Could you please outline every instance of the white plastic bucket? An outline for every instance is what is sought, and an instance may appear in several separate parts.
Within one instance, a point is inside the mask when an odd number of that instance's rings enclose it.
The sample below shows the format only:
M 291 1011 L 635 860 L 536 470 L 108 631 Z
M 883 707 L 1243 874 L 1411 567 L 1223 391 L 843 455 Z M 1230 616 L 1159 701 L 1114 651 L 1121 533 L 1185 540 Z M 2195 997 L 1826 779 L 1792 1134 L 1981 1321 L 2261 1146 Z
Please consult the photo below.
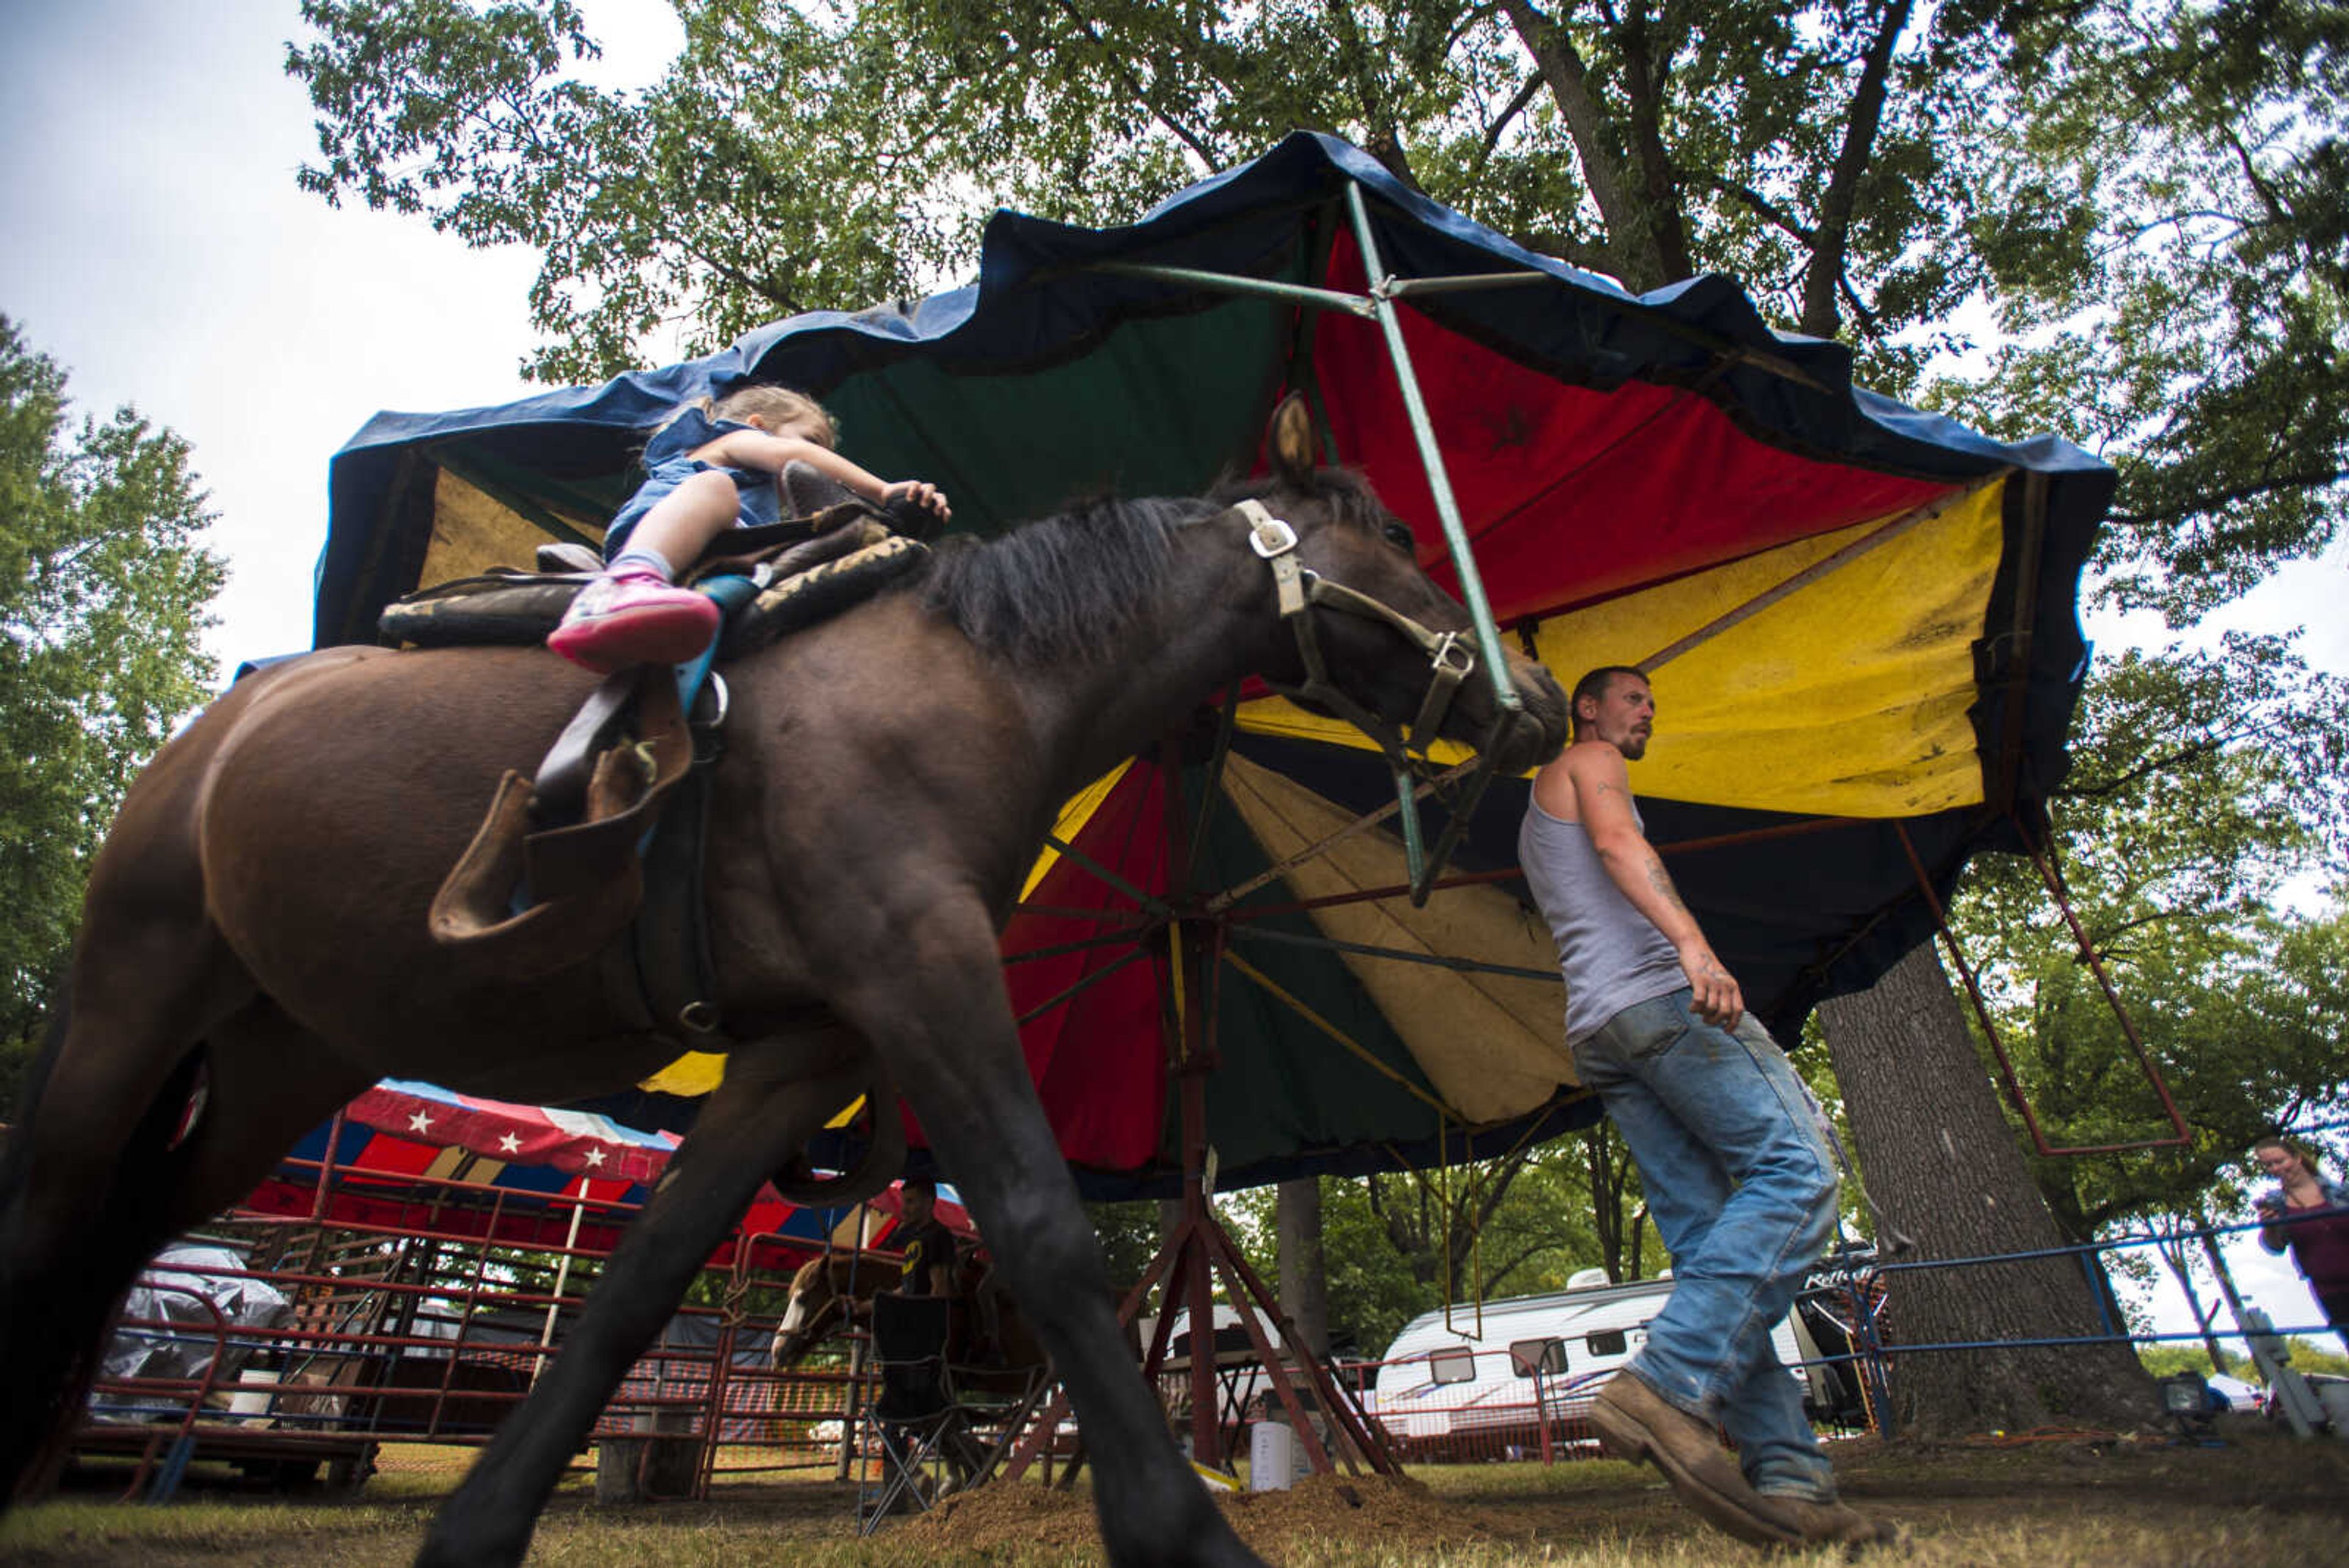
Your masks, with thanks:
M 1254 1423 L 1250 1428 L 1250 1490 L 1288 1490 L 1294 1480 L 1297 1449 L 1296 1436 L 1292 1428 L 1283 1422 L 1266 1420 Z

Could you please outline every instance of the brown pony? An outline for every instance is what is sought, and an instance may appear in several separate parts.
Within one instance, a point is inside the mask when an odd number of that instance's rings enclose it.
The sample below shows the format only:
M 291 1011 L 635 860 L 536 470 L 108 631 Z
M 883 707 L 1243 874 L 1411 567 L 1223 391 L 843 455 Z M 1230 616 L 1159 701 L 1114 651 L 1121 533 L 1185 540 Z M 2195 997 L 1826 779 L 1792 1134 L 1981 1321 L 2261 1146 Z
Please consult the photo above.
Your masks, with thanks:
M 771 1367 L 784 1371 L 798 1366 L 815 1347 L 852 1327 L 874 1295 L 896 1286 L 901 1277 L 900 1260 L 892 1253 L 867 1251 L 829 1251 L 808 1260 L 793 1274 L 784 1312 L 771 1340 L 769 1358 Z
M 1049 1366 L 1049 1353 L 1001 1282 L 1000 1273 L 976 1252 L 964 1255 L 953 1272 L 957 1303 L 954 1336 L 946 1352 L 963 1386 L 981 1393 L 1023 1388 L 1030 1375 Z M 798 1366 L 817 1345 L 843 1332 L 867 1311 L 872 1296 L 899 1285 L 899 1260 L 891 1253 L 834 1251 L 811 1259 L 794 1272 L 785 1310 L 771 1342 L 770 1362 L 778 1371 Z
M 713 776 L 710 940 L 732 1060 L 550 1368 L 440 1513 L 419 1552 L 423 1563 L 518 1563 L 546 1499 L 616 1386 L 761 1182 L 799 1155 L 829 1116 L 885 1071 L 919 1117 L 1071 1395 L 1095 1460 L 1106 1552 L 1117 1564 L 1252 1563 L 1183 1462 L 1119 1335 L 1099 1251 L 1024 1065 L 996 941 L 1061 802 L 1248 672 L 1295 684 L 1306 669 L 1241 498 L 1288 522 L 1309 571 L 1439 630 L 1464 627 L 1465 614 L 1420 573 L 1403 530 L 1354 476 L 1313 469 L 1301 409 L 1276 420 L 1274 474 L 1206 500 L 1103 504 L 940 556 L 889 593 L 730 666 L 733 714 Z M 426 911 L 508 769 L 542 755 L 593 684 L 545 650 L 331 648 L 244 680 L 161 752 L 129 792 L 93 870 L 78 945 L 0 1177 L 0 1496 L 27 1476 L 77 1408 L 106 1310 L 163 1240 L 242 1197 L 302 1134 L 381 1075 L 424 1077 L 462 1092 L 543 1104 L 625 1089 L 668 1063 L 678 1043 L 631 1025 L 596 981 L 594 954 L 523 979 L 437 944 Z M 1416 713 L 1429 674 L 1421 648 L 1357 606 L 1306 609 L 1336 696 L 1396 722 Z M 1442 726 L 1521 770 L 1562 744 L 1566 703 L 1553 681 L 1511 655 L 1525 711 L 1512 718 L 1480 679 L 1463 688 Z

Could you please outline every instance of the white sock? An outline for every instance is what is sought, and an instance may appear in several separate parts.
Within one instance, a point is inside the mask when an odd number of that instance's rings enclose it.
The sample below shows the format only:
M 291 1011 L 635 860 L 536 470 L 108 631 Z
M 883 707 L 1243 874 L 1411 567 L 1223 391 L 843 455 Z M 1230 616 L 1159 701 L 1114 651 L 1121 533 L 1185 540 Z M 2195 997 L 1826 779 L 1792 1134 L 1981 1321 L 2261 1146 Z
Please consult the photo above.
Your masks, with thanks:
M 607 575 L 624 575 L 632 569 L 652 572 L 667 582 L 674 582 L 676 574 L 674 566 L 661 553 L 648 546 L 632 542 L 626 545 L 620 555 L 608 562 L 605 568 Z

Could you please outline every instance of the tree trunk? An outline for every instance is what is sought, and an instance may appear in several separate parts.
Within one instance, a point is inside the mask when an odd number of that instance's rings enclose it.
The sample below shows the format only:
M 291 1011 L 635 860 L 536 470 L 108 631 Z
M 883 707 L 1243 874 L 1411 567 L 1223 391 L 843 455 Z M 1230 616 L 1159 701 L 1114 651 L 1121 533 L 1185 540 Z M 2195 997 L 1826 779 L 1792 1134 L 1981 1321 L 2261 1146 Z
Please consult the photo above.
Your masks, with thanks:
M 2207 1241 L 2209 1227 L 2208 1219 L 2199 1213 L 2190 1217 L 2178 1217 L 2178 1229 L 2165 1237 L 2154 1249 L 2177 1282 L 2201 1333 L 2206 1352 L 2217 1375 L 2230 1375 L 2231 1363 L 2217 1336 L 2213 1324 L 2220 1303 L 2216 1303 L 2206 1313 L 2192 1278 L 2192 1268 L 2186 1251 L 2188 1240 L 2183 1228 L 2189 1222 L 2203 1232 Z
M 1329 1355 L 1329 1320 L 1327 1279 L 1322 1241 L 1322 1207 L 1319 1179 L 1306 1178 L 1279 1182 L 1277 1193 L 1277 1217 L 1279 1306 L 1294 1325 L 1303 1345 L 1318 1357 Z
M 1868 992 L 1825 1003 L 1820 1012 L 1862 1169 L 1889 1223 L 1919 1243 L 1911 1261 L 2013 1253 L 2064 1244 L 1985 1073 L 1932 942 L 1912 950 Z M 2150 1382 L 2127 1344 L 1972 1351 L 1923 1351 L 1893 1358 L 1892 1427 L 1901 1436 L 1942 1437 L 2059 1424 L 2131 1425 L 2155 1415 Z M 2011 1263 L 1904 1271 L 1889 1276 L 1887 1312 L 1890 1337 L 1901 1344 L 2035 1340 L 2109 1334 L 2090 1276 L 2075 1256 Z
M 1610 1121 L 1603 1119 L 1584 1131 L 1585 1167 L 1593 1210 L 1593 1228 L 1601 1250 L 1601 1262 L 1611 1282 L 1623 1282 L 1642 1278 L 1642 1243 L 1646 1228 L 1644 1205 L 1635 1186 L 1636 1168 Z

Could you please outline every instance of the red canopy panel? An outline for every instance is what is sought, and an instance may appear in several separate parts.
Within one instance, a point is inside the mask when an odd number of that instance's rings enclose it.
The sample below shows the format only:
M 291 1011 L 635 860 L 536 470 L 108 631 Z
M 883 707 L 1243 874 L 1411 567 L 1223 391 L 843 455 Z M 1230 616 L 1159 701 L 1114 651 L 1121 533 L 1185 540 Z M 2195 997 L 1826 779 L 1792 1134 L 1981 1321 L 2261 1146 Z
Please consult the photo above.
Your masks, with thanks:
M 1595 391 L 1514 362 L 1402 303 L 1402 329 L 1496 618 L 1505 621 L 1557 611 L 1925 504 L 1957 487 L 1797 456 L 1744 435 L 1718 404 L 1696 389 L 1634 381 Z M 1416 525 L 1422 560 L 1439 585 L 1456 593 L 1456 576 L 1444 550 L 1433 500 L 1379 325 L 1363 317 L 1331 311 L 1321 315 L 1313 349 L 1340 460 L 1363 469 L 1390 507 Z M 1360 293 L 1367 288 L 1358 250 L 1343 236 L 1334 248 L 1327 286 Z
M 1022 1025 L 1021 1038 L 1030 1074 L 1066 1157 L 1074 1164 L 1124 1170 L 1147 1164 L 1158 1151 L 1166 1089 L 1163 1058 L 1153 1044 L 1162 1039 L 1159 961 L 1129 958 L 1121 970 Z M 1074 846 L 1133 886 L 1163 892 L 1168 881 L 1166 829 L 1160 770 L 1137 766 L 1127 771 L 1080 832 Z M 1014 1015 L 1022 1017 L 1133 952 L 1130 944 L 1113 943 L 1006 965 Z M 1134 900 L 1076 863 L 1061 857 L 1024 901 L 1064 909 L 1133 911 Z M 1109 922 L 1073 916 L 1029 914 L 1014 918 L 1001 945 L 1007 958 L 1103 935 L 1114 929 Z

